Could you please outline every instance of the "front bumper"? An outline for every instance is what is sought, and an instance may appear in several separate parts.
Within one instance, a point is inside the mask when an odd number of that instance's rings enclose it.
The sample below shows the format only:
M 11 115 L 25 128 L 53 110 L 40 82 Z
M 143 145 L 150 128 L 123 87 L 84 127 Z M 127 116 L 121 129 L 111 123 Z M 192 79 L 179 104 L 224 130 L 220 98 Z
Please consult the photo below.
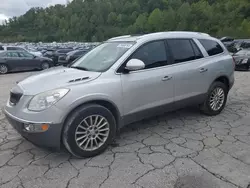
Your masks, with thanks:
M 61 144 L 61 136 L 62 124 L 53 124 L 45 122 L 43 122 L 49 124 L 49 128 L 47 131 L 43 132 L 39 132 L 35 133 L 31 132 L 28 132 L 24 130 L 24 124 L 37 124 L 42 122 L 34 122 L 33 122 L 21 119 L 11 114 L 5 110 L 4 109 L 5 115 L 7 119 L 14 129 L 16 129 L 19 134 L 29 141 L 38 146 L 49 148 L 54 148 L 59 149 Z
M 250 66 L 250 59 L 242 59 L 236 62 L 236 69 L 247 69 L 248 70 Z

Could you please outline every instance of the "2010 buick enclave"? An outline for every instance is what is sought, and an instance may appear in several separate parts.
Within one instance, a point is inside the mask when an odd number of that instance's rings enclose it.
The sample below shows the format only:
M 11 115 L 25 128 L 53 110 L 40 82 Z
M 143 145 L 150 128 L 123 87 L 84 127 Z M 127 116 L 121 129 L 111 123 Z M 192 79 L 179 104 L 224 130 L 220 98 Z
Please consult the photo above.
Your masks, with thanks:
M 79 59 L 69 67 L 59 67 L 50 69 L 37 75 L 32 76 L 18 83 L 11 91 L 10 97 L 5 108 L 6 117 L 19 133 L 32 142 L 46 147 L 59 147 L 62 143 L 74 156 L 87 157 L 99 154 L 105 150 L 114 138 L 117 131 L 124 125 L 161 113 L 181 108 L 190 105 L 199 105 L 201 111 L 208 115 L 217 115 L 222 111 L 226 104 L 228 93 L 234 82 L 234 62 L 231 55 L 220 41 L 204 33 L 186 32 L 164 32 L 135 36 L 123 36 L 110 39 L 100 45 Z

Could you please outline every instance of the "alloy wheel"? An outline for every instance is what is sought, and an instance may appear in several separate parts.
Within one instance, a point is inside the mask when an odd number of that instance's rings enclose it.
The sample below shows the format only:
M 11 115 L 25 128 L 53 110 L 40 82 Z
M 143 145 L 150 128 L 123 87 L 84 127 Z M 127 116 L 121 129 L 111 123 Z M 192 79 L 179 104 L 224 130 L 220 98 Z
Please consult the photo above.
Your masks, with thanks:
M 47 63 L 43 63 L 42 66 L 43 71 L 44 70 L 49 68 L 49 64 Z
M 220 110 L 220 109 L 223 105 L 225 98 L 225 93 L 223 89 L 218 87 L 214 89 L 210 97 L 209 103 L 211 108 L 213 111 L 217 111 Z
M 108 138 L 110 130 L 110 127 L 108 122 L 106 118 L 100 115 L 92 115 L 87 117 L 77 126 L 75 134 L 75 140 L 79 148 L 80 148 L 85 151 L 93 151 L 99 148 L 105 143 Z
M 0 65 L 0 73 L 2 74 L 6 74 L 8 71 L 8 69 L 6 65 Z

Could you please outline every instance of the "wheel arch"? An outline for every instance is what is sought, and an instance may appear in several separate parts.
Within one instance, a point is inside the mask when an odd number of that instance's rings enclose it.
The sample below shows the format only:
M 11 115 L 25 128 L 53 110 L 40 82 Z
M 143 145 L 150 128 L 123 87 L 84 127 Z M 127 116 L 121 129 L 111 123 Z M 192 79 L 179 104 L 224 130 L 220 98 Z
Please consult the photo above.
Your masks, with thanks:
M 226 75 L 222 75 L 218 77 L 213 81 L 213 83 L 217 81 L 223 83 L 227 86 L 228 90 L 230 89 L 230 84 L 229 79 Z
M 104 107 L 108 109 L 113 115 L 115 119 L 116 123 L 116 131 L 118 131 L 121 126 L 122 121 L 121 120 L 121 115 L 119 110 L 117 106 L 112 102 L 108 100 L 104 99 L 94 99 L 96 100 L 92 100 L 79 104 L 72 109 L 71 109 L 69 113 L 67 113 L 67 114 L 63 120 L 63 126 L 61 131 L 63 132 L 64 131 L 65 123 L 75 111 L 85 105 L 94 104 L 96 104 Z

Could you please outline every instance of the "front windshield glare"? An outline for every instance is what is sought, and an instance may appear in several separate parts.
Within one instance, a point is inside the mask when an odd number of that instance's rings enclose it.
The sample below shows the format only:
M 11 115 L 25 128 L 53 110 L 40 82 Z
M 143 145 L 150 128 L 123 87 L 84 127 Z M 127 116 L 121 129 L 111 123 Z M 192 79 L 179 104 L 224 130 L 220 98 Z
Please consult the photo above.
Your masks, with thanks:
M 84 70 L 100 72 L 103 72 L 109 69 L 125 52 L 133 46 L 134 42 L 105 42 L 95 48 L 79 59 L 74 63 L 70 66 L 73 68 L 76 68 Z

